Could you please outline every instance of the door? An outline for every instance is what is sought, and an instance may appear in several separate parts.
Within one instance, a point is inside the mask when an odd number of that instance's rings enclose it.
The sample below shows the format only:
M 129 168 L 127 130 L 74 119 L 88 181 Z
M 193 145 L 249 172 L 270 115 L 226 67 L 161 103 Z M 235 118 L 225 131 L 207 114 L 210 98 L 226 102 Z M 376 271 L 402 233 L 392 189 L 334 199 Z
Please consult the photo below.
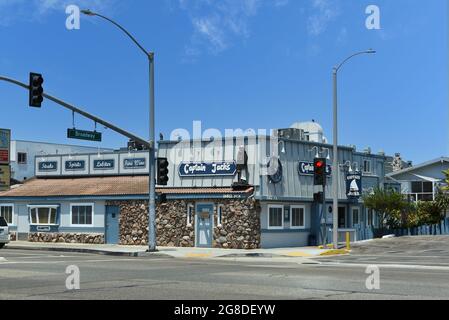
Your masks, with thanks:
M 119 244 L 119 216 L 120 210 L 118 206 L 106 206 L 106 243 L 109 244 Z
M 346 228 L 346 208 L 344 207 L 339 207 L 338 210 L 338 227 L 341 228 Z
M 213 216 L 214 204 L 198 204 L 196 207 L 196 247 L 210 248 L 212 247 L 213 227 Z

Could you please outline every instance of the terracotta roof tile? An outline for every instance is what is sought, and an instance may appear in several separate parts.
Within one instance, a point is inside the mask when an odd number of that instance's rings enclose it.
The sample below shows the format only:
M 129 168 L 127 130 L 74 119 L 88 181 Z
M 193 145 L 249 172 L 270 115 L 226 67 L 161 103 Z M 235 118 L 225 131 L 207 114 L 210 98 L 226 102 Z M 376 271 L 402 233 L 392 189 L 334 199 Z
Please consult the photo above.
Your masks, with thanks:
M 8 191 L 0 192 L 0 199 L 3 197 L 51 197 L 74 196 L 114 196 L 137 195 L 143 195 L 148 194 L 148 177 L 144 176 L 117 176 L 113 177 L 97 177 L 75 178 L 51 179 L 32 179 L 21 185 Z M 253 191 L 252 187 L 242 191 L 236 191 L 230 188 L 161 188 L 156 190 L 164 194 L 217 194 L 227 193 L 236 194 L 249 193 Z

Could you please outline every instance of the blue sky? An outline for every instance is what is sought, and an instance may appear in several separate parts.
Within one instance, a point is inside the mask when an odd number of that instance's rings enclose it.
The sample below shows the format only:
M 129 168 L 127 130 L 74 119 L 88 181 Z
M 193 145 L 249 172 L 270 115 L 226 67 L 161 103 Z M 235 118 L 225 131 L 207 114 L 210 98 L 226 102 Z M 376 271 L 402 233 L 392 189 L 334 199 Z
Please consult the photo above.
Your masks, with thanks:
M 390 154 L 401 152 L 404 158 L 419 162 L 449 154 L 448 109 L 448 9 L 446 0 L 419 1 L 415 0 L 209 0 L 95 0 L 91 1 L 37 0 L 0 0 L 0 73 L 26 82 L 29 70 L 44 73 L 46 92 L 64 99 L 144 137 L 148 136 L 148 84 L 147 61 L 144 55 L 116 29 L 98 18 L 82 17 L 80 30 L 67 31 L 65 8 L 70 3 L 96 10 L 122 23 L 149 49 L 156 52 L 156 76 L 157 132 L 163 132 L 167 138 L 174 128 L 192 129 L 192 120 L 202 120 L 204 128 L 262 128 L 266 129 L 288 127 L 294 122 L 314 119 L 322 124 L 330 142 L 332 137 L 332 67 L 351 53 L 373 47 L 378 55 L 357 57 L 341 69 L 339 81 L 340 144 L 355 144 L 360 151 L 369 145 L 375 153 L 381 149 Z M 5 83 L 0 83 L 1 127 L 12 128 L 14 139 L 26 139 L 64 143 L 80 143 L 65 138 L 67 128 L 73 126 L 70 113 L 47 101 L 41 110 L 27 107 L 27 92 Z M 368 30 L 365 26 L 365 8 L 372 3 L 381 9 L 381 30 Z M 88 144 L 103 147 L 119 147 L 125 145 L 127 139 L 104 129 L 104 142 Z M 76 117 L 76 126 L 81 129 L 93 129 L 93 124 Z

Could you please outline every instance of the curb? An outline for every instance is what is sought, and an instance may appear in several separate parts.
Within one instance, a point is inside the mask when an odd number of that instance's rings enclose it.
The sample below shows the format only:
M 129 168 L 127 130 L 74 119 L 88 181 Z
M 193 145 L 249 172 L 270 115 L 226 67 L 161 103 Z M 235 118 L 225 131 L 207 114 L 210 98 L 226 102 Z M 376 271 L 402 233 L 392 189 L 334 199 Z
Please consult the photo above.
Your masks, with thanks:
M 101 255 L 113 256 L 132 257 L 152 257 L 156 256 L 163 257 L 171 257 L 163 253 L 155 252 L 156 253 L 140 252 L 119 252 L 103 250 L 96 249 L 78 248 L 67 248 L 45 247 L 26 247 L 20 246 L 8 245 L 3 249 L 22 250 L 39 251 L 62 252 L 83 253 L 87 253 Z

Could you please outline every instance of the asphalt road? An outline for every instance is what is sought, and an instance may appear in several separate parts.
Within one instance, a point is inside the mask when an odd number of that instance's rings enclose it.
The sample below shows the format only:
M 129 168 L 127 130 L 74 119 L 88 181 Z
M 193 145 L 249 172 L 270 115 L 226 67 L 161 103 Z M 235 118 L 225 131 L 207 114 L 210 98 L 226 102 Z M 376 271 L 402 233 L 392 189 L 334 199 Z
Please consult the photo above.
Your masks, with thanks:
M 0 299 L 132 299 L 209 300 L 222 299 L 226 300 L 297 299 L 449 299 L 449 254 L 447 246 L 449 239 L 441 237 L 431 245 L 429 239 L 413 240 L 419 249 L 412 250 L 404 239 L 374 242 L 355 248 L 354 255 L 310 260 L 293 258 L 277 259 L 250 258 L 244 259 L 234 259 L 230 258 L 209 260 L 156 257 L 127 258 L 85 254 L 14 250 L 10 249 L 0 251 Z M 365 284 L 368 276 L 365 272 L 368 265 L 380 265 L 380 290 L 368 290 Z M 80 290 L 66 290 L 66 267 L 74 264 L 80 269 Z

